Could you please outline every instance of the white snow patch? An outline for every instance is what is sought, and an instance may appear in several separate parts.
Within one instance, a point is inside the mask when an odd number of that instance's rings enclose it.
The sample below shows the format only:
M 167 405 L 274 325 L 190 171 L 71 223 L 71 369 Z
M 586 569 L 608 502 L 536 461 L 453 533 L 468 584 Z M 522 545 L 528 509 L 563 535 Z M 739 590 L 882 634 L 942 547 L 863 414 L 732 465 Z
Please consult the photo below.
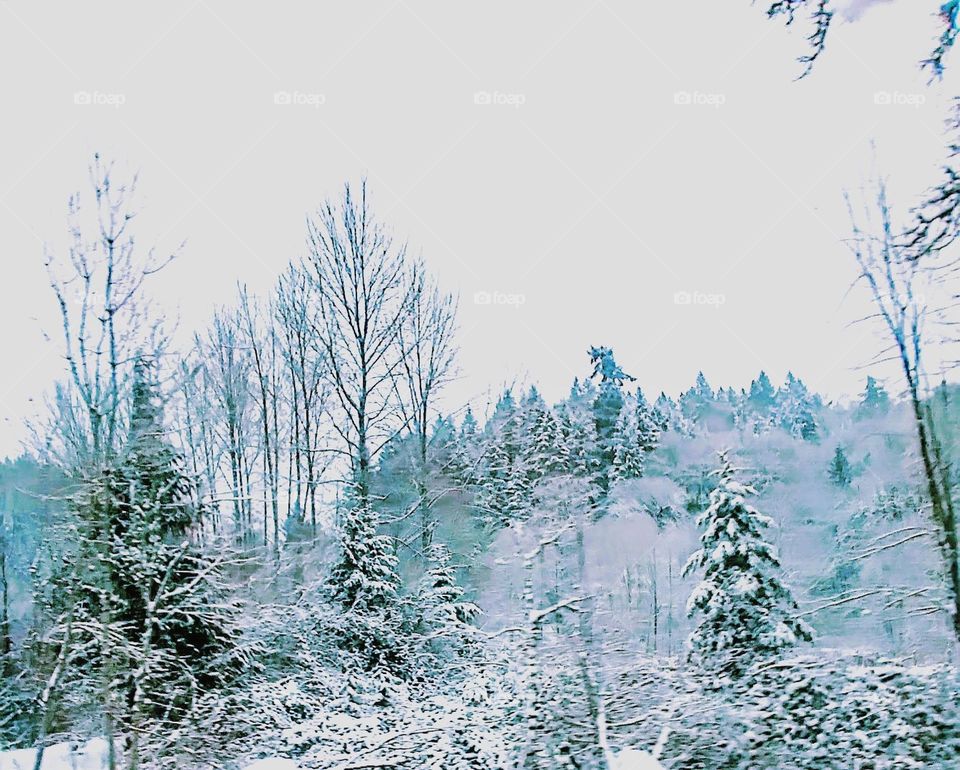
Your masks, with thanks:
M 81 748 L 75 750 L 72 744 L 64 742 L 48 746 L 43 753 L 41 770 L 105 770 L 108 765 L 108 743 L 104 738 L 98 737 L 90 740 Z M 33 770 L 38 749 L 30 748 L 0 752 L 0 770 Z M 116 757 L 120 757 L 119 746 Z
M 245 767 L 244 770 L 300 770 L 299 765 L 292 760 L 280 758 L 268 758 L 259 760 Z
M 613 770 L 664 770 L 663 766 L 649 752 L 633 749 L 625 749 L 618 752 L 615 757 L 615 762 Z

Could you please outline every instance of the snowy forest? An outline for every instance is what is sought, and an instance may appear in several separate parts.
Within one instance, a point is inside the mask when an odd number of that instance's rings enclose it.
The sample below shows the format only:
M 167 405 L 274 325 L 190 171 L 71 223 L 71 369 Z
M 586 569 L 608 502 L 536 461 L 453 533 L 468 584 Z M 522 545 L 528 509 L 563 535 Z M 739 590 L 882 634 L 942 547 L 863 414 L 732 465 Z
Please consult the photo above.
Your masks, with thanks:
M 566 365 L 577 374 L 561 400 L 546 400 L 533 376 L 491 371 L 488 396 L 460 406 L 445 396 L 461 372 L 461 346 L 497 342 L 461 339 L 459 301 L 379 210 L 377 183 L 361 177 L 319 194 L 323 202 L 306 216 L 303 252 L 266 288 L 237 285 L 234 302 L 210 309 L 207 324 L 186 330 L 154 306 L 153 287 L 174 260 L 191 260 L 188 250 L 165 253 L 137 239 L 143 180 L 103 154 L 76 160 L 67 188 L 66 249 L 43 251 L 50 301 L 58 309 L 62 371 L 21 455 L 0 463 L 0 770 L 156 768 L 294 770 L 561 768 L 592 770 L 895 770 L 960 767 L 960 385 L 946 351 L 955 339 L 960 188 L 956 167 L 958 117 L 950 116 L 942 180 L 895 208 L 882 175 L 850 199 L 846 244 L 882 335 L 864 359 L 857 398 L 837 401 L 808 385 L 817 373 L 795 370 L 779 381 L 758 370 L 747 388 L 716 381 L 701 371 L 683 392 L 644 391 L 637 384 L 639 352 L 601 340 Z M 808 75 L 829 48 L 832 12 L 826 0 L 763 4 L 772 20 L 807 27 L 798 75 Z M 920 67 L 939 78 L 960 24 L 954 0 L 938 9 L 944 32 Z M 898 377 L 880 376 L 880 363 L 893 361 Z

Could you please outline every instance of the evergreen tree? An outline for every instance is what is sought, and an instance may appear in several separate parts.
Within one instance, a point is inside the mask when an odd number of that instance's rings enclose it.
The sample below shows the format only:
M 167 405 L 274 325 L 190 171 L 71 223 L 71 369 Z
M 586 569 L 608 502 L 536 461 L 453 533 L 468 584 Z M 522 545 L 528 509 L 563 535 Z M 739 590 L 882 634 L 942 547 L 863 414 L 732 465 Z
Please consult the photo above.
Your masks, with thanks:
M 434 543 L 427 555 L 429 567 L 420 581 L 417 593 L 417 604 L 422 624 L 431 629 L 441 629 L 470 623 L 481 613 L 480 608 L 472 602 L 464 600 L 464 590 L 457 582 L 455 568 L 451 565 L 449 549 L 444 544 Z
M 558 405 L 556 412 L 564 445 L 563 453 L 567 458 L 567 469 L 570 474 L 593 481 L 598 469 L 598 457 L 596 427 L 593 412 L 593 404 L 597 397 L 597 390 L 591 381 L 575 378 L 567 400 Z
M 680 396 L 680 408 L 684 416 L 689 420 L 695 422 L 701 418 L 714 400 L 714 394 L 702 371 L 699 371 L 694 386 Z
M 194 501 L 193 479 L 186 474 L 182 457 L 164 440 L 163 411 L 149 362 L 140 359 L 134 368 L 128 437 L 112 460 L 79 483 L 79 489 L 71 499 L 72 515 L 61 538 L 63 550 L 51 561 L 49 574 L 39 582 L 35 598 L 39 617 L 45 617 L 52 627 L 48 638 L 56 638 L 63 629 L 70 629 L 59 644 L 86 649 L 79 673 L 108 683 L 97 687 L 106 693 L 102 709 L 140 739 L 143 720 L 150 714 L 174 715 L 187 706 L 197 686 L 209 686 L 224 679 L 233 667 L 222 659 L 236 639 L 233 605 L 225 601 L 219 568 L 193 544 L 191 532 L 201 513 Z
M 661 392 L 654 404 L 650 414 L 661 433 L 672 427 L 671 420 L 671 416 L 675 409 L 673 401 L 663 392 Z
M 637 439 L 641 449 L 645 453 L 652 452 L 659 443 L 660 434 L 664 430 L 662 416 L 657 413 L 656 409 L 648 404 L 641 391 L 638 388 L 636 402 Z
M 445 469 L 449 476 L 461 484 L 466 485 L 472 485 L 478 483 L 478 462 L 480 455 L 480 435 L 477 422 L 470 407 L 468 406 L 459 430 L 455 438 L 448 463 Z
M 593 403 L 594 421 L 597 439 L 597 457 L 599 464 L 597 480 L 602 490 L 606 491 L 609 486 L 609 473 L 613 465 L 617 442 L 617 427 L 624 404 L 622 386 L 625 381 L 631 381 L 635 379 L 624 372 L 616 362 L 611 349 L 604 347 L 593 347 L 587 352 L 594 367 L 592 378 L 599 378 L 599 393 Z
M 749 394 L 747 398 L 749 406 L 756 411 L 764 414 L 769 412 L 773 405 L 775 400 L 775 390 L 767 374 L 762 370 L 757 379 L 751 382 Z
M 797 615 L 797 605 L 780 576 L 780 563 L 774 547 L 764 539 L 764 531 L 772 522 L 745 501 L 748 496 L 756 494 L 752 487 L 743 484 L 736 479 L 736 471 L 725 452 L 720 454 L 717 485 L 710 495 L 710 506 L 696 520 L 701 529 L 700 548 L 692 554 L 683 569 L 684 577 L 695 571 L 703 571 L 703 578 L 691 595 L 687 606 L 688 616 L 698 616 L 697 626 L 689 638 L 693 654 L 707 667 L 715 666 L 733 672 L 741 671 L 752 656 L 770 655 L 812 637 L 812 631 Z
M 511 458 L 508 452 L 506 443 L 494 435 L 488 440 L 481 463 L 476 503 L 483 517 L 489 524 L 504 525 L 511 523 L 516 517 L 524 500 L 525 485 L 519 465 L 515 458 Z
M 858 405 L 855 415 L 856 419 L 867 419 L 887 414 L 889 410 L 889 396 L 882 384 L 877 381 L 873 376 L 867 376 L 865 390 Z
M 617 424 L 614 439 L 614 452 L 612 465 L 610 471 L 610 480 L 614 482 L 636 478 L 643 475 L 644 454 L 640 439 L 637 418 L 637 413 L 635 409 L 623 409 Z
M 828 476 L 833 484 L 840 487 L 849 487 L 852 482 L 853 477 L 851 465 L 842 446 L 838 445 L 835 450 L 833 458 L 828 469 Z
M 533 422 L 530 428 L 531 436 L 531 465 L 539 470 L 542 476 L 563 472 L 567 467 L 568 463 L 567 448 L 559 421 L 550 408 L 543 406 L 533 415 Z
M 343 521 L 341 525 L 339 560 L 332 569 L 329 582 L 333 598 L 349 611 L 370 612 L 392 609 L 398 600 L 399 580 L 397 569 L 398 562 L 394 552 L 392 540 L 389 536 L 378 534 L 378 514 L 367 502 L 352 494 L 351 499 L 343 514 Z
M 819 427 L 816 414 L 819 404 L 819 399 L 808 392 L 806 387 L 799 378 L 788 372 L 785 384 L 777 393 L 775 401 L 773 419 L 781 427 L 793 435 L 804 440 L 815 441 L 818 436 Z

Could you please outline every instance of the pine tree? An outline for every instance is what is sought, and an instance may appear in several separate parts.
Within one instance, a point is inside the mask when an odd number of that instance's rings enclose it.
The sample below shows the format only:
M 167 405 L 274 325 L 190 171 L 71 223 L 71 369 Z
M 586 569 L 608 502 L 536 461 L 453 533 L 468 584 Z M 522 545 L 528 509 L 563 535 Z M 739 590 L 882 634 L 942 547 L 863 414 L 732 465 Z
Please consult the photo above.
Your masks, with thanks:
M 720 454 L 717 485 L 710 495 L 710 506 L 696 520 L 702 531 L 700 548 L 692 554 L 683 569 L 684 577 L 695 571 L 703 571 L 703 578 L 691 594 L 687 607 L 688 615 L 700 617 L 690 639 L 692 652 L 705 666 L 722 668 L 732 672 L 742 671 L 752 656 L 766 656 L 812 638 L 812 631 L 797 615 L 797 605 L 780 576 L 781 567 L 774 547 L 764 539 L 764 531 L 772 522 L 746 502 L 746 497 L 757 493 L 752 488 L 739 482 L 726 452 Z
M 833 458 L 828 469 L 828 476 L 833 484 L 840 487 L 849 487 L 852 482 L 853 477 L 851 465 L 842 446 L 838 445 L 835 450 Z

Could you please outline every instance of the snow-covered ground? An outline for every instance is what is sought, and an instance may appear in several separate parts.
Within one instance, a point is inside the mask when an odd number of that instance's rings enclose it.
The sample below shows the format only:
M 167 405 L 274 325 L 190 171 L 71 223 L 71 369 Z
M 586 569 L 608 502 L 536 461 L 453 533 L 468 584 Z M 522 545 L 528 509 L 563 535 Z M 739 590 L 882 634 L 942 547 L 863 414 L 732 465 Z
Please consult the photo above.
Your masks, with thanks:
M 108 765 L 108 741 L 99 737 L 80 745 L 65 742 L 51 745 L 44 750 L 40 770 L 105 770 Z M 0 752 L 0 770 L 34 770 L 38 749 L 28 748 Z

